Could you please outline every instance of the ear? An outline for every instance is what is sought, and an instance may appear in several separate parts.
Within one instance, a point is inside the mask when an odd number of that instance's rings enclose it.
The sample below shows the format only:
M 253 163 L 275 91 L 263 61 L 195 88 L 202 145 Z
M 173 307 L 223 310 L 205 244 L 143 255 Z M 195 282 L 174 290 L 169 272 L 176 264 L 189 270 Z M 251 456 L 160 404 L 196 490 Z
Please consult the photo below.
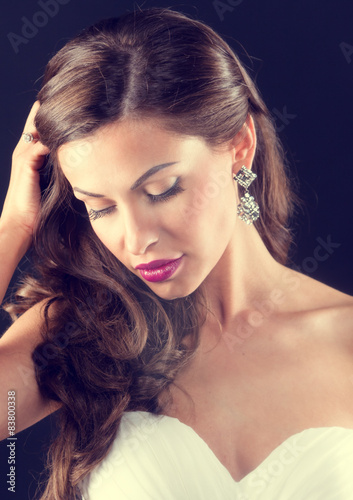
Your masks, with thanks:
M 252 165 L 255 154 L 256 148 L 256 136 L 254 120 L 250 114 L 248 114 L 247 118 L 242 128 L 236 135 L 232 141 L 233 165 L 233 174 L 236 175 L 244 164 L 250 171 L 252 166 Z

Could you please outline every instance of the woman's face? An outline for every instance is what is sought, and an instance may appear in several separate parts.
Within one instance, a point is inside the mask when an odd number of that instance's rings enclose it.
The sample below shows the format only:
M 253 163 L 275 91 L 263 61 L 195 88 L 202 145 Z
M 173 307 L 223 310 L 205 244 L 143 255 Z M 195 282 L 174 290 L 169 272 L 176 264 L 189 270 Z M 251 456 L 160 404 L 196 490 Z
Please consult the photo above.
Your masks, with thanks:
M 189 295 L 199 286 L 220 261 L 232 237 L 236 220 L 236 184 L 233 179 L 234 154 L 231 148 L 215 153 L 199 138 L 177 136 L 167 132 L 151 120 L 127 121 L 104 126 L 88 139 L 66 143 L 58 151 L 59 162 L 77 198 L 85 203 L 93 229 L 105 246 L 133 273 L 143 281 L 160 297 L 168 300 Z M 159 266 L 159 270 L 142 273 L 136 266 L 161 259 L 170 261 L 179 259 L 175 265 Z

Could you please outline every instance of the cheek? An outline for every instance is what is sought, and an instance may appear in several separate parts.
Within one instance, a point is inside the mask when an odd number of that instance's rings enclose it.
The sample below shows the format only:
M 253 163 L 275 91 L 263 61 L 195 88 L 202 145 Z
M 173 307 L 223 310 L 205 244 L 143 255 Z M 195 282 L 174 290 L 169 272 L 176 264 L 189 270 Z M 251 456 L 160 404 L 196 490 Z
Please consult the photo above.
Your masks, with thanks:
M 223 225 L 229 217 L 232 218 L 237 209 L 236 196 L 232 185 L 222 186 L 212 181 L 205 181 L 205 183 L 199 187 L 193 189 L 187 201 L 180 207 L 180 211 L 185 221 L 195 226 L 199 223 L 206 223 L 211 227 L 219 224 Z
M 174 229 L 180 228 L 174 232 L 181 239 L 182 237 L 186 244 L 192 242 L 193 249 L 199 247 L 199 250 L 216 246 L 220 243 L 222 247 L 223 241 L 228 241 L 229 236 L 233 229 L 236 216 L 236 203 L 234 192 L 228 189 L 208 190 L 199 189 L 193 191 L 192 195 L 178 205 L 176 212 L 178 216 L 173 218 L 175 221 Z M 169 220 L 169 227 L 171 227 L 172 220 Z

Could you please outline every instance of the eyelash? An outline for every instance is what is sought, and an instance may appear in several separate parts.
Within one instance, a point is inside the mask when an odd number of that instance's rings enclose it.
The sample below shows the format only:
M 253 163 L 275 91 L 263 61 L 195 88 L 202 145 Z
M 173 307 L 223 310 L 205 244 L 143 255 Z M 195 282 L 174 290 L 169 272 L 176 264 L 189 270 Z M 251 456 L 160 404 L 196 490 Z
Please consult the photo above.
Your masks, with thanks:
M 166 201 L 172 197 L 185 190 L 179 184 L 180 179 L 178 178 L 175 184 L 169 189 L 165 192 L 159 195 L 153 195 L 149 194 L 147 195 L 150 199 L 152 203 L 154 203 Z M 115 209 L 114 205 L 113 207 L 109 207 L 98 211 L 91 209 L 89 210 L 88 215 L 90 220 L 93 221 L 111 213 Z

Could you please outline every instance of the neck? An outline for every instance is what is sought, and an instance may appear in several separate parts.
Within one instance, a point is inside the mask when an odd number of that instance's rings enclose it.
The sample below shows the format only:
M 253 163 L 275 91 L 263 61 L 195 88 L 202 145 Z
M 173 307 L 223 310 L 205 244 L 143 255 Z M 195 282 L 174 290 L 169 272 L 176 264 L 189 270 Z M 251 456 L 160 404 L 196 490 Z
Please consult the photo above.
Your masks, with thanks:
M 247 314 L 257 308 L 258 304 L 269 299 L 279 287 L 284 275 L 288 270 L 271 256 L 254 226 L 247 226 L 243 221 L 238 220 L 233 236 L 220 260 L 205 280 L 206 290 L 211 310 L 223 330 L 227 329 L 241 315 Z

